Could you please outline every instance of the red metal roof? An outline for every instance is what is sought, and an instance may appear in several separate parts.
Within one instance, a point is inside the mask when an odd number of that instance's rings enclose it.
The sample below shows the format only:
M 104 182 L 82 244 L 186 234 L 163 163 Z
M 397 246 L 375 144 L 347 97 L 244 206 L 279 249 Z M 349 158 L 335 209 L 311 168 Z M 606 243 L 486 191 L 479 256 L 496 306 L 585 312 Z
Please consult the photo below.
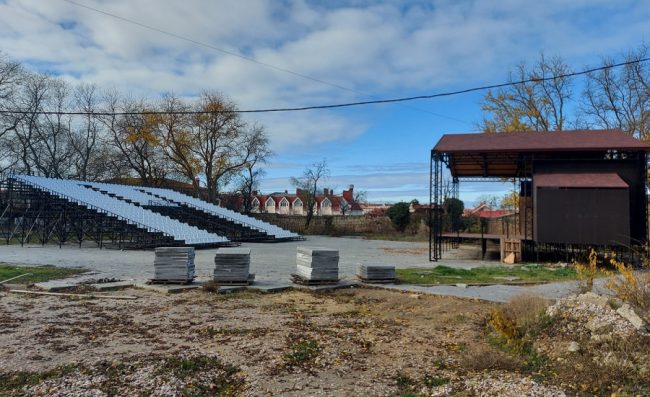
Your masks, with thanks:
M 481 210 L 483 211 L 479 211 L 476 215 L 475 213 L 474 216 L 478 215 L 479 218 L 498 218 L 510 215 L 514 214 L 513 213 L 513 212 L 509 210 Z
M 615 173 L 561 173 L 557 174 L 536 174 L 533 178 L 534 187 L 554 187 L 577 188 L 628 188 L 628 184 Z
M 650 145 L 634 138 L 618 129 L 610 130 L 585 130 L 542 132 L 487 133 L 449 134 L 443 135 L 434 148 L 438 152 L 450 153 L 463 152 L 524 152 L 547 151 L 582 151 L 615 149 L 622 150 L 637 150 L 650 151 Z

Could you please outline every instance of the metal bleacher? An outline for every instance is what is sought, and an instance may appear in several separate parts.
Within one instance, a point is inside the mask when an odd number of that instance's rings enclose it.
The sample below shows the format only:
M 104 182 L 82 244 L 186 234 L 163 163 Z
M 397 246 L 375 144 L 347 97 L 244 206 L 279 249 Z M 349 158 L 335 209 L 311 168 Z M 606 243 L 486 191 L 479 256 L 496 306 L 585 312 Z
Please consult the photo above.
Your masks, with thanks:
M 123 200 L 142 206 L 170 206 L 175 207 L 179 205 L 168 200 L 158 199 L 149 194 L 142 192 L 140 189 L 133 186 L 94 182 L 84 182 L 84 184 L 92 188 L 110 196 L 114 196 Z
M 180 205 L 184 205 L 214 217 L 225 219 L 245 227 L 260 231 L 269 237 L 278 240 L 290 240 L 301 239 L 300 235 L 260 220 L 204 201 L 169 189 L 141 187 L 139 189 L 152 195 L 172 202 Z
M 141 206 L 146 199 L 146 205 L 150 205 L 151 196 L 136 190 L 129 186 L 87 182 L 81 181 L 56 179 L 43 177 L 22 175 L 13 175 L 12 178 L 33 188 L 88 209 L 118 220 L 150 233 L 159 233 L 172 239 L 176 243 L 188 245 L 215 245 L 228 243 L 228 239 L 219 235 L 206 231 L 152 211 Z M 164 205 L 176 205 L 171 202 Z

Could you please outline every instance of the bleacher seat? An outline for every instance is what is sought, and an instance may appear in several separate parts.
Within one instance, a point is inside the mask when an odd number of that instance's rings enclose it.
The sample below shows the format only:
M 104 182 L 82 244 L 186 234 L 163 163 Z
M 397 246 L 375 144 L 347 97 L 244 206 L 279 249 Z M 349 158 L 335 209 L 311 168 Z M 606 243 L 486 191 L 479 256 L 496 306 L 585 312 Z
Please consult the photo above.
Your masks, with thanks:
M 204 201 L 172 190 L 159 188 L 140 187 L 141 190 L 171 201 L 180 204 L 184 204 L 188 206 L 202 211 L 208 214 L 226 219 L 241 225 L 264 232 L 269 236 L 278 239 L 295 239 L 300 238 L 300 235 L 283 229 L 279 227 L 257 219 Z
M 94 183 L 81 181 L 56 179 L 36 176 L 15 175 L 14 178 L 31 186 L 87 208 L 127 222 L 151 232 L 161 232 L 177 241 L 181 241 L 188 245 L 227 243 L 229 239 L 181 222 L 128 202 L 93 189 L 92 187 L 109 192 L 132 202 L 136 202 L 142 205 L 150 205 L 151 197 L 128 186 L 120 185 Z M 174 205 L 172 202 L 167 205 Z

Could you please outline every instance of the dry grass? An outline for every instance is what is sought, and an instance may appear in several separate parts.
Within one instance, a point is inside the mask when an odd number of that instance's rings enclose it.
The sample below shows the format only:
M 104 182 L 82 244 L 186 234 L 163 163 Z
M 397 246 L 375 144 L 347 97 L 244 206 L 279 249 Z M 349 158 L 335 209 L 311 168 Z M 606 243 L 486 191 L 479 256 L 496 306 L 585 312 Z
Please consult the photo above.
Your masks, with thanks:
M 516 370 L 519 366 L 519 362 L 514 357 L 492 347 L 484 344 L 478 344 L 470 346 L 460 360 L 460 365 L 464 368 L 477 371 L 490 370 L 502 370 L 509 371 Z
M 219 285 L 216 281 L 212 280 L 210 280 L 203 284 L 202 289 L 204 292 L 213 293 L 217 293 L 219 289 Z
M 506 344 L 516 346 L 527 342 L 538 333 L 550 321 L 544 310 L 550 305 L 548 300 L 538 296 L 530 295 L 524 295 L 515 298 L 506 304 L 493 310 L 489 319 L 489 323 L 492 328 L 499 336 L 503 338 Z
M 536 296 L 523 296 L 492 310 L 487 321 L 487 339 L 497 349 L 478 346 L 471 347 L 462 363 L 467 368 L 493 370 L 516 370 L 531 374 L 534 378 L 560 385 L 573 396 L 625 396 L 650 395 L 650 337 L 640 334 L 624 335 L 608 332 L 595 338 L 582 321 L 561 315 L 552 318 L 546 314 L 547 301 Z M 572 342 L 578 342 L 579 352 L 568 351 L 567 346 Z M 630 284 L 631 278 L 621 277 L 621 282 Z
M 629 337 L 614 336 L 605 342 L 595 342 L 584 339 L 580 340 L 581 351 L 577 353 L 559 353 L 555 359 L 549 367 L 549 371 L 555 378 L 555 382 L 563 384 L 567 391 L 579 396 L 650 396 L 650 371 L 648 359 L 650 352 L 649 338 L 637 335 Z
M 421 255 L 427 253 L 428 253 L 429 248 L 427 247 L 405 248 L 397 248 L 383 247 L 381 248 L 384 252 L 394 254 L 419 255 Z

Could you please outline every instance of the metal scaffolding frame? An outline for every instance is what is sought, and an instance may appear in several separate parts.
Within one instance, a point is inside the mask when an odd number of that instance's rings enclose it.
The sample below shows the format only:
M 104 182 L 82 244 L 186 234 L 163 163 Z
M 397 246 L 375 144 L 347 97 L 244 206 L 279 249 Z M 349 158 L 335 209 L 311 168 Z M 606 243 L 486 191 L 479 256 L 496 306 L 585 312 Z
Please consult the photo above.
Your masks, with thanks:
M 89 202 L 83 206 L 56 196 L 6 175 L 0 175 L 0 237 L 7 244 L 17 243 L 22 246 L 26 244 L 45 244 L 56 243 L 60 246 L 71 243 L 81 246 L 84 241 L 94 242 L 99 248 L 107 247 L 126 248 L 148 248 L 160 246 L 171 246 L 186 245 L 184 241 L 177 241 L 161 232 L 151 231 L 146 225 L 128 222 L 97 210 Z

